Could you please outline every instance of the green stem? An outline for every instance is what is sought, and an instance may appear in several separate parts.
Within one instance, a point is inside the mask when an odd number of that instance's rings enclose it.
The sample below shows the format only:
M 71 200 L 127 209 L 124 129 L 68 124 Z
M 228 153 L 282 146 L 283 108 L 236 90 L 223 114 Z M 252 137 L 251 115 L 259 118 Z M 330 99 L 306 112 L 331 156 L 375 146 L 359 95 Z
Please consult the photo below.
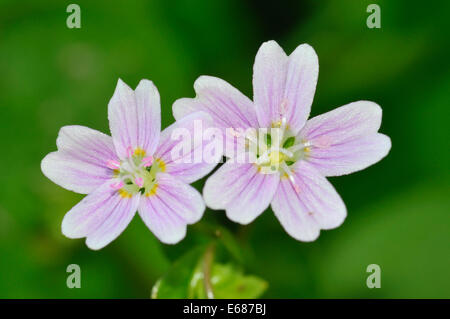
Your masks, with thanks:
M 208 299 L 214 299 L 214 294 L 212 285 L 211 280 L 212 265 L 213 263 L 215 251 L 215 243 L 211 243 L 206 250 L 203 260 L 203 280 L 205 292 Z

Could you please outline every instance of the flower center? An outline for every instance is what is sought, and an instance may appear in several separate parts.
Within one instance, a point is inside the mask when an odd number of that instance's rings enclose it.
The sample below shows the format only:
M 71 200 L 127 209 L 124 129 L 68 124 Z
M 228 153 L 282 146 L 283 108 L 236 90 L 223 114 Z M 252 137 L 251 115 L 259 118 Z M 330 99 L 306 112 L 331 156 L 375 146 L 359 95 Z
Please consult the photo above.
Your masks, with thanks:
M 259 138 L 259 142 L 256 153 L 256 164 L 260 172 L 266 174 L 272 174 L 280 171 L 284 175 L 290 176 L 292 172 L 291 166 L 299 160 L 303 159 L 309 151 L 308 144 L 307 142 L 299 140 L 285 127 L 272 127 L 269 134 L 266 132 L 263 139 Z
M 287 101 L 284 101 L 280 107 L 280 116 L 279 120 L 273 123 L 270 129 L 265 132 L 258 132 L 256 136 L 246 136 L 250 152 L 253 148 L 253 153 L 256 157 L 256 164 L 260 173 L 267 174 L 272 174 L 280 172 L 282 177 L 288 177 L 294 188 L 298 192 L 300 191 L 298 185 L 296 185 L 293 173 L 293 164 L 300 160 L 304 159 L 308 154 L 310 150 L 311 143 L 302 139 L 295 137 L 293 133 L 288 127 L 285 115 Z
M 278 165 L 286 159 L 289 157 L 282 152 L 274 150 L 276 151 L 270 151 L 269 158 L 270 164 L 271 166 Z
M 151 156 L 146 156 L 145 151 L 139 147 L 133 150 L 130 146 L 127 151 L 127 158 L 121 161 L 111 160 L 107 160 L 107 167 L 114 171 L 114 181 L 111 185 L 112 188 L 117 190 L 122 197 L 131 197 L 139 193 L 146 196 L 150 196 L 155 194 L 157 188 L 156 175 L 159 172 L 165 172 L 165 163 L 160 159 L 155 159 Z

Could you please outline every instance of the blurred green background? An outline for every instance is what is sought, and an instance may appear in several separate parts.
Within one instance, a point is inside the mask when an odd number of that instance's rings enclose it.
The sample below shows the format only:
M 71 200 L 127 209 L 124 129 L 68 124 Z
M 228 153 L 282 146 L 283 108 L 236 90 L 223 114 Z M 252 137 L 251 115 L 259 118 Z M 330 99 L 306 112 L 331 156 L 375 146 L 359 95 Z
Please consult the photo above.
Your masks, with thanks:
M 387 158 L 364 171 L 331 180 L 347 204 L 348 216 L 341 228 L 323 232 L 317 241 L 312 243 L 297 242 L 286 234 L 270 210 L 248 226 L 239 226 L 226 220 L 221 212 L 207 210 L 202 223 L 219 223 L 234 233 L 246 256 L 245 271 L 265 279 L 269 286 L 263 298 L 346 298 L 350 297 L 413 298 L 450 298 L 449 135 L 449 92 L 450 86 L 449 1 L 290 1 L 194 1 L 79 1 L 82 29 L 67 29 L 66 24 L 68 1 L 0 1 L 0 133 L 2 137 L 0 209 L 0 298 L 148 298 L 154 282 L 168 270 L 172 262 L 205 240 L 199 225 L 189 226 L 187 238 L 176 247 L 160 244 L 137 216 L 117 240 L 98 252 L 90 251 L 81 240 L 70 240 L 61 235 L 60 226 L 64 214 L 84 196 L 65 190 L 46 179 L 40 171 L 40 161 L 49 152 L 56 150 L 55 142 L 59 128 L 65 125 L 80 124 L 108 133 L 107 106 L 119 77 L 134 88 L 142 77 L 150 79 L 158 86 L 162 103 L 162 122 L 164 127 L 173 121 L 171 105 L 177 98 L 194 96 L 193 83 L 199 75 L 214 75 L 227 81 L 251 97 L 252 68 L 256 51 L 263 42 L 274 38 L 289 54 L 298 44 L 306 42 L 314 47 L 319 57 L 320 75 L 311 115 L 316 115 L 353 101 L 364 99 L 376 101 L 383 109 L 382 132 L 392 137 L 393 148 Z M 67 289 L 66 284 L 66 266 L 79 263 L 82 272 L 81 289 Z M 381 6 L 381 29 L 368 29 L 366 8 L 372 2 Z M 368 289 L 366 267 L 373 263 L 381 266 L 381 289 Z M 200 190 L 205 181 L 195 183 Z

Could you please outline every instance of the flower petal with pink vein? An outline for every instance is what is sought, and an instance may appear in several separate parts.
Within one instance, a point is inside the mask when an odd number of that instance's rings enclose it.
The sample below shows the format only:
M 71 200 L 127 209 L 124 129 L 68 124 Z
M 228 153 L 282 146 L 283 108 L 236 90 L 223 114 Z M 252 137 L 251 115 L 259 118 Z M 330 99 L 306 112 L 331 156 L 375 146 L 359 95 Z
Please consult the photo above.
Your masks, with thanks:
M 346 209 L 342 200 L 332 185 L 311 165 L 304 161 L 300 161 L 295 164 L 294 171 L 295 188 L 289 178 L 282 178 L 277 191 L 271 204 L 272 209 L 283 227 L 289 235 L 298 240 L 303 241 L 314 241 L 319 235 L 321 229 L 331 229 L 340 226 L 343 222 L 346 216 Z
M 382 110 L 376 103 L 368 101 L 359 101 L 351 103 L 310 119 L 300 133 L 300 137 L 313 144 L 306 159 L 311 163 L 325 176 L 335 176 L 347 174 L 363 169 L 377 162 L 387 155 L 391 147 L 390 138 L 377 132 L 381 124 Z
M 279 120 L 280 108 L 283 102 L 285 95 L 287 69 L 288 65 L 288 58 L 282 48 L 274 41 L 269 41 L 262 44 L 257 53 L 253 69 L 253 82 L 254 100 L 259 126 L 267 128 L 274 122 Z
M 274 174 L 263 174 L 259 172 L 257 166 L 251 163 L 244 164 L 234 163 L 229 160 L 218 169 L 206 182 L 203 191 L 204 198 L 207 206 L 213 209 L 225 209 L 228 218 L 236 222 L 243 224 L 247 224 L 251 222 L 263 212 L 269 205 L 275 193 L 278 184 L 280 180 L 280 175 L 278 172 Z
M 160 97 L 157 89 L 151 81 L 142 79 L 134 92 L 129 86 L 119 79 L 114 93 L 108 105 L 108 117 L 112 136 L 117 153 L 121 159 L 128 157 L 128 150 L 130 146 L 133 149 L 140 148 L 146 151 L 147 155 L 153 153 L 159 141 L 159 137 L 161 126 L 160 101 Z
M 94 190 L 99 186 L 112 177 L 113 171 L 107 167 L 107 161 L 117 159 L 117 157 L 111 137 L 98 131 L 82 126 L 64 126 L 59 132 L 57 140 L 58 151 L 49 154 L 41 161 L 41 169 L 45 176 L 46 176 L 55 183 L 67 189 L 78 193 L 87 194 Z
M 215 77 L 207 76 L 201 76 L 194 82 L 194 88 L 197 95 L 195 98 L 186 98 L 178 99 L 173 105 L 173 111 L 174 117 L 178 120 L 187 115 L 197 111 L 203 111 L 211 115 L 215 126 L 222 130 L 222 134 L 227 134 L 226 130 L 232 128 L 238 130 L 244 130 L 250 128 L 258 128 L 258 123 L 253 102 L 238 90 L 225 81 Z M 232 134 L 225 135 L 225 155 L 233 158 L 239 148 L 236 146 L 246 142 L 242 139 L 238 139 Z
M 217 164 L 222 157 L 222 148 L 217 149 L 207 161 L 203 155 L 206 154 L 207 146 L 214 141 L 203 139 L 203 134 L 206 129 L 213 126 L 210 115 L 205 112 L 194 112 L 182 118 L 163 130 L 160 139 L 160 143 L 155 152 L 154 157 L 163 161 L 165 165 L 165 172 L 174 176 L 187 183 L 191 183 L 208 174 Z M 179 133 L 183 131 L 190 136 L 190 142 L 185 150 L 180 146 L 184 136 L 175 139 L 173 135 L 178 129 Z M 195 125 L 201 124 L 202 130 L 195 131 Z M 221 139 L 220 131 L 218 132 L 217 139 Z M 197 159 L 196 154 L 199 156 Z
M 164 243 L 170 244 L 174 244 L 185 238 L 187 225 L 195 223 L 201 218 L 205 209 L 205 205 L 199 192 L 191 186 L 168 174 L 160 173 L 157 176 L 158 185 L 154 193 L 149 196 L 143 196 L 138 210 L 141 217 L 146 225 L 158 239 Z
M 318 78 L 319 66 L 317 55 L 312 47 L 307 44 L 300 44 L 289 57 L 284 96 L 286 106 L 286 120 L 291 130 L 295 134 L 304 126 L 309 116 Z
M 391 147 L 391 142 L 389 137 L 383 134 L 375 133 L 341 144 L 332 145 L 327 148 L 316 148 L 311 150 L 307 160 L 310 163 L 324 176 L 338 176 L 352 173 L 366 168 L 378 162 L 387 155 Z
M 64 235 L 70 238 L 78 238 L 87 237 L 86 243 L 89 248 L 96 250 L 104 247 L 120 235 L 132 219 L 138 206 L 140 197 L 136 196 L 129 198 L 122 197 L 117 190 L 113 190 L 110 186 L 109 181 L 102 185 L 96 190 L 85 197 L 66 214 L 62 223 L 62 231 Z
M 290 56 L 287 56 L 281 47 L 274 41 L 269 41 L 262 44 L 257 54 L 255 59 L 253 79 L 254 97 L 254 101 L 260 127 L 269 127 L 275 122 L 279 122 L 284 116 L 291 130 L 295 134 L 303 127 L 309 115 L 315 92 L 318 76 L 319 65 L 317 56 L 313 48 L 307 44 L 302 44 L 298 46 Z
M 194 88 L 197 95 L 195 98 L 186 98 L 178 99 L 173 105 L 173 111 L 174 117 L 178 120 L 190 113 L 198 111 L 204 111 L 211 115 L 215 125 L 223 129 L 230 128 L 241 128 L 245 129 L 251 127 L 257 127 L 257 120 L 253 102 L 238 90 L 225 81 L 216 77 L 206 76 L 201 76 L 194 82 Z

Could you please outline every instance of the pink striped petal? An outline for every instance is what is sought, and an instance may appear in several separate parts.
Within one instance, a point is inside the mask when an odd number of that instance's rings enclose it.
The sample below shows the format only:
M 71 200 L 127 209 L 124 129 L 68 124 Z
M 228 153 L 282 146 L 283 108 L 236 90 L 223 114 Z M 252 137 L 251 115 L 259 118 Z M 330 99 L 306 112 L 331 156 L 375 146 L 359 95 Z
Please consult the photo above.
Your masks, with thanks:
M 160 241 L 167 244 L 174 244 L 185 238 L 187 225 L 197 222 L 202 216 L 205 209 L 205 205 L 199 192 L 191 186 L 168 174 L 160 173 L 157 176 L 158 185 L 154 194 L 142 197 L 138 211 L 145 224 Z
M 162 160 L 165 165 L 165 172 L 170 174 L 187 183 L 191 183 L 206 175 L 215 167 L 222 157 L 223 150 L 220 146 L 216 152 L 211 152 L 212 156 L 208 157 L 208 145 L 212 145 L 213 140 L 204 139 L 202 136 L 206 129 L 213 126 L 210 116 L 205 112 L 196 112 L 185 116 L 168 127 L 161 133 L 160 143 L 154 154 L 155 160 Z M 190 138 L 190 142 L 186 149 L 181 148 L 183 137 L 174 135 L 177 132 L 185 132 Z M 216 138 L 220 140 L 222 138 L 220 130 Z M 198 124 L 198 130 L 195 129 Z
M 391 143 L 390 138 L 383 134 L 376 133 L 370 135 L 364 136 L 342 144 L 332 145 L 326 148 L 315 148 L 311 150 L 310 155 L 307 160 L 324 176 L 338 176 L 352 173 L 366 168 L 378 162 L 387 155 L 391 147 Z
M 263 212 L 269 205 L 274 195 L 280 179 L 279 173 L 266 175 L 259 172 L 257 167 L 253 164 L 240 164 L 227 161 L 206 181 L 203 193 L 205 201 L 207 206 L 213 209 L 225 209 L 228 218 L 236 222 L 243 224 L 247 224 L 251 222 Z
M 285 87 L 284 98 L 286 105 L 286 113 L 287 122 L 295 135 L 304 125 L 309 116 L 311 107 L 313 101 L 318 78 L 319 66 L 317 55 L 312 47 L 307 44 L 300 44 L 289 57 Z
M 299 45 L 288 58 L 281 47 L 274 41 L 269 41 L 262 44 L 255 58 L 253 81 L 255 106 L 260 126 L 265 127 L 270 127 L 272 123 L 280 121 L 282 117 L 286 117 L 287 124 L 295 134 L 303 127 L 309 115 L 316 88 L 319 67 L 318 58 L 313 48 L 307 44 Z
M 332 185 L 311 165 L 304 161 L 300 161 L 295 164 L 294 171 L 295 186 L 288 178 L 282 178 L 277 191 L 271 204 L 272 209 L 283 227 L 289 235 L 298 240 L 303 241 L 313 241 L 318 237 L 321 229 L 330 229 L 335 228 L 342 224 L 346 216 L 346 209 L 342 200 Z
M 113 171 L 108 166 L 108 161 L 115 161 L 117 157 L 111 137 L 100 132 L 83 126 L 64 126 L 60 131 L 57 140 L 58 151 L 49 154 L 41 161 L 41 169 L 45 176 L 57 184 L 69 190 L 79 193 L 86 194 L 91 192 L 113 176 Z
M 288 65 L 288 58 L 282 48 L 274 41 L 269 41 L 262 44 L 257 53 L 253 69 L 253 80 L 254 100 L 256 112 L 260 127 L 270 127 L 272 123 L 278 121 L 281 108 L 284 99 L 287 69 Z
M 132 219 L 135 213 L 139 203 L 139 196 L 134 196 L 130 198 L 121 196 L 118 191 L 111 188 L 110 185 L 112 181 L 108 181 L 86 197 L 69 211 L 65 216 L 62 223 L 62 233 L 69 238 L 78 238 L 87 237 L 86 243 L 89 248 L 96 250 L 104 247 L 120 235 Z
M 230 128 L 240 128 L 257 127 L 257 120 L 255 110 L 252 101 L 235 88 L 225 81 L 215 77 L 207 76 L 201 76 L 194 82 L 194 88 L 197 95 L 195 98 L 183 98 L 176 101 L 173 105 L 173 111 L 174 117 L 178 120 L 190 113 L 198 111 L 203 111 L 211 115 L 216 126 L 223 129 Z
M 360 101 L 351 103 L 310 119 L 300 133 L 300 137 L 313 144 L 307 159 L 311 163 L 325 176 L 335 176 L 347 174 L 363 169 L 377 162 L 387 155 L 391 147 L 390 138 L 377 132 L 381 124 L 382 110 L 377 104 L 369 101 Z
M 231 128 L 238 129 L 257 128 L 258 126 L 255 109 L 252 101 L 235 88 L 228 83 L 218 78 L 207 76 L 200 76 L 193 85 L 197 95 L 195 98 L 183 98 L 176 101 L 173 105 L 173 111 L 174 117 L 178 120 L 190 113 L 198 111 L 203 111 L 211 115 L 214 125 L 222 130 L 222 134 L 226 134 L 226 130 Z M 241 139 L 238 139 L 230 135 L 224 135 L 227 140 L 224 146 L 226 155 L 232 157 L 236 152 L 238 143 L 245 142 Z
M 134 91 L 119 78 L 115 92 L 108 105 L 108 115 L 112 136 L 117 153 L 121 159 L 126 158 L 128 149 L 134 150 L 138 148 L 145 150 L 147 154 L 151 155 L 154 151 L 158 143 L 161 126 L 160 103 L 160 98 L 157 89 L 151 81 L 147 80 L 141 80 L 135 91 Z

